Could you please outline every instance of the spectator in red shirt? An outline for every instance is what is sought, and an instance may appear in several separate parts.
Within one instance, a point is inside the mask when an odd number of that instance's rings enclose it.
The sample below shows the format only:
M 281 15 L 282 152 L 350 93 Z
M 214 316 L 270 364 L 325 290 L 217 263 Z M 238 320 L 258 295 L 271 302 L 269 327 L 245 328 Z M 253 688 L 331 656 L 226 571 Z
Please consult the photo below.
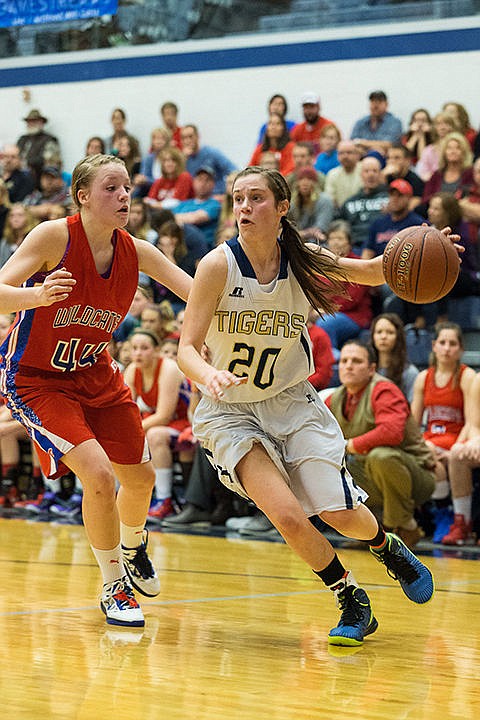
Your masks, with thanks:
M 181 151 L 174 147 L 167 147 L 160 153 L 162 176 L 158 179 L 154 181 L 144 202 L 155 210 L 162 208 L 173 208 L 181 201 L 192 198 L 194 194 L 193 189 L 193 181 L 191 176 L 185 169 L 185 160 Z
M 304 121 L 296 125 L 291 132 L 291 138 L 296 142 L 302 141 L 311 143 L 314 149 L 316 155 L 318 155 L 321 149 L 320 144 L 320 135 L 323 128 L 327 125 L 335 124 L 332 121 L 320 115 L 320 98 L 313 92 L 306 92 L 302 97 L 302 105 Z
M 294 168 L 293 152 L 294 144 L 291 140 L 284 117 L 277 113 L 271 113 L 262 142 L 257 145 L 249 161 L 249 165 L 256 166 L 261 164 L 261 158 L 262 154 L 269 151 L 274 153 L 279 163 L 279 171 L 285 176 L 292 172 Z
M 326 403 L 339 423 L 346 439 L 347 465 L 357 484 L 369 494 L 367 504 L 378 517 L 382 516 L 384 525 L 395 529 L 395 533 L 411 548 L 424 534 L 414 516 L 414 510 L 429 499 L 435 487 L 434 460 L 421 434 L 420 428 L 411 414 L 408 402 L 398 386 L 377 373 L 373 349 L 357 340 L 350 340 L 342 347 L 339 362 L 339 375 L 341 386 L 326 399 Z
M 308 378 L 309 382 L 318 390 L 328 387 L 333 375 L 333 367 L 335 362 L 330 339 L 326 332 L 315 324 L 320 315 L 315 308 L 311 307 L 307 322 L 307 327 L 312 345 L 312 352 L 315 369 L 314 373 Z

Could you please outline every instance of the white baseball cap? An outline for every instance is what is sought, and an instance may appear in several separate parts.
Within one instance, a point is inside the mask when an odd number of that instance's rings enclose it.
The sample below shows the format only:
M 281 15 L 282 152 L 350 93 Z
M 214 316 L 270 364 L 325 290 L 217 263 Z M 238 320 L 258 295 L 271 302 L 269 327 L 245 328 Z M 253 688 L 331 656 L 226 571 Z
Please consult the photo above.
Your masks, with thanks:
M 312 91 L 310 92 L 306 92 L 302 95 L 301 102 L 302 105 L 307 104 L 319 104 L 320 100 L 319 96 Z

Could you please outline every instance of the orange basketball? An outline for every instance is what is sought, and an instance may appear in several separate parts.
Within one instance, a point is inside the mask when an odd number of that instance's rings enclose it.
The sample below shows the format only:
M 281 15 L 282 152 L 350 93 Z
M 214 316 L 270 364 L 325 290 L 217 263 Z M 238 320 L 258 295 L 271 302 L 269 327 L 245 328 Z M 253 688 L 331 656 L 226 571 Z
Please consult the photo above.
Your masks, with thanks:
M 409 302 L 420 304 L 435 302 L 447 294 L 453 287 L 459 274 L 460 260 L 453 243 L 438 230 L 427 226 L 411 226 L 400 231 L 388 242 L 383 255 L 383 269 L 386 282 L 397 296 Z

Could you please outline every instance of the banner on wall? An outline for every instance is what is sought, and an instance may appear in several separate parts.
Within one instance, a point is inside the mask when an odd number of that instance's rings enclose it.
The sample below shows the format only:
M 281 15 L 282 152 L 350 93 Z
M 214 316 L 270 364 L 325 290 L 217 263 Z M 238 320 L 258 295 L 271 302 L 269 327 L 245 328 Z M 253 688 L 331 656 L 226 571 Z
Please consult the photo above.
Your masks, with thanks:
M 107 15 L 112 15 L 117 12 L 118 0 L 0 0 L 0 27 L 7 27 L 39 24 L 44 23 L 61 22 Z

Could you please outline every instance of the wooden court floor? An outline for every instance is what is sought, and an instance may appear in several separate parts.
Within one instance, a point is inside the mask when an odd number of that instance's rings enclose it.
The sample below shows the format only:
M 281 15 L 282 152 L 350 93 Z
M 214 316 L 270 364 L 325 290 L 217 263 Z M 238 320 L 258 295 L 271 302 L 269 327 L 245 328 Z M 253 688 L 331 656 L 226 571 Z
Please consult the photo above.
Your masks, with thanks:
M 380 627 L 359 649 L 330 649 L 325 639 L 339 616 L 329 592 L 283 543 L 154 532 L 150 536 L 150 549 L 163 585 L 160 597 L 141 601 L 147 622 L 144 630 L 115 629 L 107 626 L 98 607 L 99 575 L 81 526 L 0 519 L 0 625 L 1 629 L 0 712 L 5 719 L 97 720 L 112 717 L 133 720 L 298 720 L 334 718 L 368 720 L 477 720 L 480 716 L 480 562 L 452 557 L 426 557 L 436 577 L 436 596 L 427 606 L 412 605 L 367 551 L 348 549 L 339 552 L 371 597 Z

